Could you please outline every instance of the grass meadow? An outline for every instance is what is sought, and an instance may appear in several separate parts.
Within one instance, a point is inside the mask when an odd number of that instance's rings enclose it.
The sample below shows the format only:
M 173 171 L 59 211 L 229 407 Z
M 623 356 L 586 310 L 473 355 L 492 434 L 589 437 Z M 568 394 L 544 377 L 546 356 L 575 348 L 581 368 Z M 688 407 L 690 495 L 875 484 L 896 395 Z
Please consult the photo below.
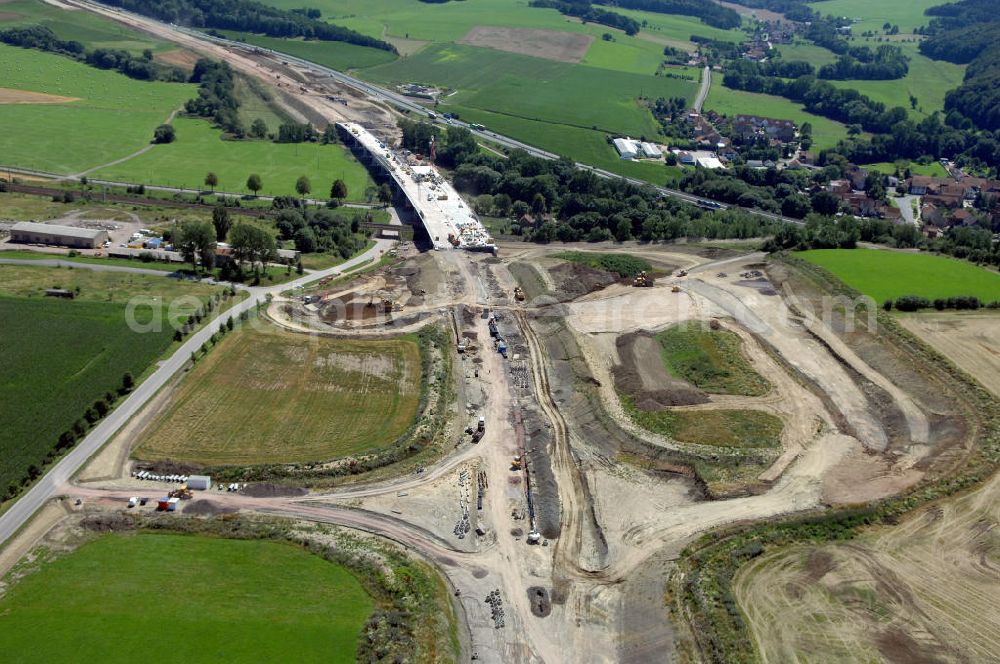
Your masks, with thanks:
M 710 330 L 703 322 L 689 322 L 669 327 L 656 336 L 662 347 L 662 356 L 667 370 L 671 375 L 683 379 L 708 393 L 750 396 L 762 396 L 770 390 L 770 383 L 752 368 L 741 351 L 741 340 L 735 333 L 724 330 Z
M 0 105 L 0 125 L 9 129 L 0 133 L 0 161 L 6 164 L 63 174 L 75 173 L 128 155 L 148 145 L 154 129 L 187 100 L 195 95 L 195 86 L 187 84 L 136 81 L 116 72 L 96 69 L 62 56 L 0 44 L 0 62 L 4 62 L 3 87 L 69 97 L 79 100 L 48 104 L 16 104 Z
M 832 15 L 837 17 L 858 18 L 863 19 L 858 23 L 852 25 L 855 35 L 867 31 L 881 32 L 884 23 L 888 22 L 900 26 L 900 33 L 911 33 L 915 27 L 926 25 L 929 19 L 924 13 L 927 8 L 943 4 L 938 0 L 879 0 L 875 3 L 871 0 L 825 0 L 811 4 L 812 9 L 826 15 Z
M 421 362 L 418 344 L 410 339 L 350 341 L 291 334 L 268 329 L 263 331 L 247 330 L 229 336 L 191 371 L 173 396 L 163 415 L 143 434 L 134 456 L 144 459 L 168 459 L 209 464 L 250 464 L 321 461 L 372 451 L 391 444 L 408 429 L 416 417 L 421 387 Z
M 779 446 L 783 424 L 780 418 L 762 411 L 752 410 L 693 410 L 669 409 L 654 411 L 646 411 L 636 408 L 631 398 L 626 395 L 620 395 L 623 406 L 636 424 L 645 429 L 682 443 L 719 447 L 739 448 L 770 448 Z
M 932 254 L 862 249 L 801 251 L 795 255 L 829 271 L 849 286 L 879 302 L 907 295 L 916 295 L 931 299 L 959 296 L 975 296 L 984 302 L 1000 301 L 1000 274 L 961 260 Z
M 935 161 L 928 164 L 921 164 L 906 160 L 900 160 L 892 163 L 886 162 L 867 164 L 862 166 L 870 171 L 874 170 L 886 175 L 894 175 L 897 171 L 902 175 L 908 168 L 913 175 L 948 177 L 948 172 L 939 162 Z
M 327 198 L 333 179 L 343 179 L 348 187 L 348 201 L 362 201 L 365 188 L 373 184 L 365 168 L 343 146 L 312 144 L 277 144 L 264 140 L 227 141 L 205 120 L 179 116 L 174 122 L 177 137 L 174 143 L 154 146 L 150 151 L 118 164 L 96 171 L 92 177 L 116 181 L 144 183 L 191 188 L 203 188 L 206 172 L 215 172 L 219 180 L 218 190 L 230 192 L 247 192 L 245 185 L 249 174 L 256 173 L 261 176 L 263 186 L 260 195 L 295 195 L 295 185 L 299 176 L 304 175 L 310 178 L 313 188 L 312 197 Z
M 130 535 L 108 534 L 44 563 L 12 585 L 0 601 L 0 647 L 9 663 L 92 661 L 127 664 L 139 660 L 210 660 L 230 662 L 287 661 L 292 650 L 295 662 L 354 662 L 362 628 L 376 604 L 349 570 L 291 544 L 257 540 L 238 540 L 166 534 L 143 533 Z
M 865 80 L 831 81 L 833 85 L 842 88 L 852 88 L 876 101 L 884 103 L 887 107 L 902 106 L 917 120 L 944 108 L 944 99 L 947 92 L 959 86 L 962 82 L 966 66 L 927 58 L 918 52 L 916 43 L 900 43 L 904 53 L 910 57 L 909 72 L 904 78 L 896 80 L 872 81 Z M 917 98 L 917 109 L 911 108 L 910 94 Z M 856 39 L 854 44 L 865 44 L 866 42 Z M 870 46 L 877 47 L 877 43 L 871 41 Z

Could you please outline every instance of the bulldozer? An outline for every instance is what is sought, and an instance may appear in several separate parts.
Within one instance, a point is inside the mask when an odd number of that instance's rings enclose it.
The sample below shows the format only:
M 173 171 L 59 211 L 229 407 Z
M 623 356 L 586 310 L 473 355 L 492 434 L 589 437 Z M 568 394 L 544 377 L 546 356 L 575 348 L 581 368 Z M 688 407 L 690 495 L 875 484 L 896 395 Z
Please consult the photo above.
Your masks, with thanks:
M 525 301 L 525 296 L 524 292 L 522 288 L 516 285 L 513 292 L 515 301 Z
M 640 271 L 636 276 L 633 281 L 633 287 L 651 287 L 654 285 L 654 281 L 653 277 L 649 275 L 644 271 Z

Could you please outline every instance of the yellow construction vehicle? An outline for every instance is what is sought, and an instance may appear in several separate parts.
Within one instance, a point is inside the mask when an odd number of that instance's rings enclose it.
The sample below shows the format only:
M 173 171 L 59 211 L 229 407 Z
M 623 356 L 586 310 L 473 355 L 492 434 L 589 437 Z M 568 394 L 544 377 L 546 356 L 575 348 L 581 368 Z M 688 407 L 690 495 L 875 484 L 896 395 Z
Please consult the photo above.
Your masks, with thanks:
M 654 285 L 654 281 L 653 277 L 649 275 L 644 271 L 640 271 L 638 275 L 634 279 L 632 285 L 636 287 L 651 287 Z
M 671 290 L 673 293 L 677 293 L 681 291 L 680 287 L 676 285 L 674 285 Z
M 514 299 L 517 301 L 525 301 L 525 296 L 524 292 L 521 287 L 518 286 L 514 288 Z
M 519 455 L 514 457 L 511 466 L 511 471 L 518 471 L 522 469 L 522 462 Z

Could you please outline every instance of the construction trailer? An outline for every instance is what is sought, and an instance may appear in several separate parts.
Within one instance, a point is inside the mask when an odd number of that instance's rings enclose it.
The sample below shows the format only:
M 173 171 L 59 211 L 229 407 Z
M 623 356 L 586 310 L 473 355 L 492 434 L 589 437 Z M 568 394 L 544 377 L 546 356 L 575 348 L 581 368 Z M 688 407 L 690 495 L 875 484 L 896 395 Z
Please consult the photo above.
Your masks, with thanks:
M 187 487 L 192 490 L 208 490 L 212 487 L 211 477 L 203 475 L 191 475 L 187 481 Z

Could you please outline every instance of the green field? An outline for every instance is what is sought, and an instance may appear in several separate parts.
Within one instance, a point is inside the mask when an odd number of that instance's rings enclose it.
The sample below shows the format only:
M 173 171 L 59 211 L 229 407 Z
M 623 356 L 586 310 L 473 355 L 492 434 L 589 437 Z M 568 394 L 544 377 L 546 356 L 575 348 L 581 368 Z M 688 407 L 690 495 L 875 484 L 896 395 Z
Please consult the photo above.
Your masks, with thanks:
M 905 160 L 891 163 L 887 162 L 882 162 L 862 165 L 870 171 L 877 171 L 886 175 L 893 175 L 898 171 L 902 174 L 908 168 L 913 175 L 948 177 L 948 172 L 939 162 L 935 161 L 928 164 L 922 164 Z
M 942 4 L 941 0 L 879 0 L 875 3 L 871 0 L 822 0 L 824 1 L 811 3 L 811 9 L 825 15 L 832 15 L 838 17 L 859 18 L 863 20 L 853 25 L 853 32 L 857 35 L 866 31 L 881 32 L 885 22 L 899 25 L 901 33 L 911 33 L 914 28 L 928 24 L 929 18 L 924 13 L 925 9 Z
M 780 418 L 765 412 L 754 410 L 687 410 L 671 409 L 655 411 L 644 411 L 635 407 L 630 396 L 620 395 L 625 410 L 640 427 L 682 443 L 735 448 L 770 448 L 779 446 L 783 424 Z
M 469 46 L 441 44 L 428 47 L 419 54 L 385 65 L 364 70 L 365 77 L 386 85 L 415 81 L 453 88 L 458 91 L 441 103 L 442 111 L 453 105 L 478 109 L 525 119 L 542 121 L 574 127 L 651 136 L 657 134 L 657 127 L 650 113 L 635 102 L 639 97 L 680 96 L 689 98 L 697 91 L 697 83 L 611 71 L 607 69 L 571 64 Z M 595 103 L 594 90 L 601 90 L 600 103 Z
M 458 90 L 444 100 L 438 109 L 457 113 L 465 120 L 482 123 L 487 127 L 556 153 L 660 182 L 665 181 L 665 172 L 663 165 L 622 164 L 606 140 L 607 133 L 653 138 L 659 134 L 659 128 L 649 111 L 638 103 L 638 97 L 681 96 L 690 99 L 697 89 L 696 82 L 627 73 L 604 68 L 570 64 L 468 46 L 439 44 L 427 47 L 419 54 L 385 65 L 364 70 L 365 77 L 385 85 L 417 80 Z M 596 103 L 593 92 L 596 88 L 602 90 L 600 102 Z
M 720 84 L 713 83 L 705 105 L 705 109 L 731 116 L 741 113 L 753 113 L 761 116 L 791 120 L 800 125 L 805 122 L 811 122 L 813 129 L 813 152 L 834 147 L 839 140 L 847 137 L 846 126 L 838 122 L 806 112 L 800 105 L 781 97 L 726 88 Z
M 221 31 L 231 39 L 239 40 L 268 49 L 277 50 L 336 70 L 348 70 L 373 66 L 390 62 L 396 59 L 395 55 L 387 51 L 340 42 L 306 41 L 299 39 L 282 39 L 234 31 Z
M 416 417 L 421 388 L 421 359 L 418 345 L 412 340 L 345 341 L 268 330 L 231 334 L 192 371 L 170 401 L 166 411 L 144 434 L 134 455 L 143 459 L 167 459 L 213 464 L 247 464 L 327 460 L 375 450 L 395 442 L 411 425 Z
M 50 29 L 61 39 L 79 41 L 92 48 L 121 49 L 137 54 L 148 48 L 158 54 L 178 49 L 176 45 L 130 29 L 113 21 L 89 12 L 63 9 L 39 0 L 14 0 L 0 3 L 0 29 L 21 25 L 41 25 Z
M 63 174 L 73 173 L 126 156 L 148 145 L 154 128 L 195 94 L 195 85 L 136 81 L 116 72 L 100 70 L 61 56 L 0 44 L 0 61 L 5 64 L 0 86 L 73 98 L 79 100 L 48 104 L 0 104 L 0 126 L 18 129 L 0 132 L 0 161 L 6 164 Z
M 833 64 L 837 59 L 837 55 L 826 48 L 814 44 L 810 42 L 798 42 L 793 44 L 780 44 L 776 46 L 781 55 L 781 59 L 787 61 L 805 61 L 817 68 L 827 64 Z
M 854 89 L 876 101 L 882 102 L 888 107 L 902 106 L 918 119 L 944 108 L 944 99 L 947 92 L 961 84 L 966 66 L 927 58 L 917 51 L 917 45 L 913 43 L 899 44 L 906 55 L 910 57 L 909 72 L 904 78 L 896 80 L 874 81 L 863 80 L 831 81 L 837 87 Z M 918 99 L 917 109 L 912 109 L 909 98 L 911 94 Z M 878 43 L 872 42 L 868 46 L 877 47 Z M 854 43 L 866 43 L 856 39 Z
M 245 183 L 251 173 L 260 174 L 263 185 L 262 195 L 294 195 L 296 179 L 301 175 L 309 176 L 313 187 L 312 197 L 328 198 L 331 183 L 335 178 L 346 181 L 350 202 L 363 200 L 364 189 L 373 183 L 363 166 L 345 149 L 339 145 L 301 144 L 277 144 L 267 141 L 226 141 L 221 139 L 221 134 L 204 120 L 184 117 L 174 120 L 177 137 L 174 143 L 156 146 L 148 152 L 121 163 L 95 172 L 92 177 L 125 182 L 145 183 L 193 188 L 204 188 L 204 177 L 209 170 L 215 172 L 219 179 L 219 191 L 246 192 Z
M 931 299 L 959 296 L 975 296 L 984 302 L 1000 301 L 1000 274 L 961 260 L 936 255 L 865 249 L 839 250 L 806 250 L 794 255 L 826 269 L 850 286 L 878 302 L 906 295 L 916 295 Z
M 671 326 L 656 336 L 663 349 L 662 355 L 666 368 L 671 375 L 682 379 L 709 393 L 751 396 L 762 396 L 770 390 L 770 383 L 752 368 L 742 353 L 740 339 L 735 333 L 724 330 L 711 330 L 706 323 L 694 321 Z
M 0 650 L 9 664 L 94 661 L 109 662 L 210 660 L 228 662 L 286 661 L 292 651 L 296 662 L 354 662 L 362 627 L 376 604 L 348 569 L 289 544 L 255 540 L 235 540 L 164 534 L 105 535 L 43 565 L 11 586 L 0 601 Z

